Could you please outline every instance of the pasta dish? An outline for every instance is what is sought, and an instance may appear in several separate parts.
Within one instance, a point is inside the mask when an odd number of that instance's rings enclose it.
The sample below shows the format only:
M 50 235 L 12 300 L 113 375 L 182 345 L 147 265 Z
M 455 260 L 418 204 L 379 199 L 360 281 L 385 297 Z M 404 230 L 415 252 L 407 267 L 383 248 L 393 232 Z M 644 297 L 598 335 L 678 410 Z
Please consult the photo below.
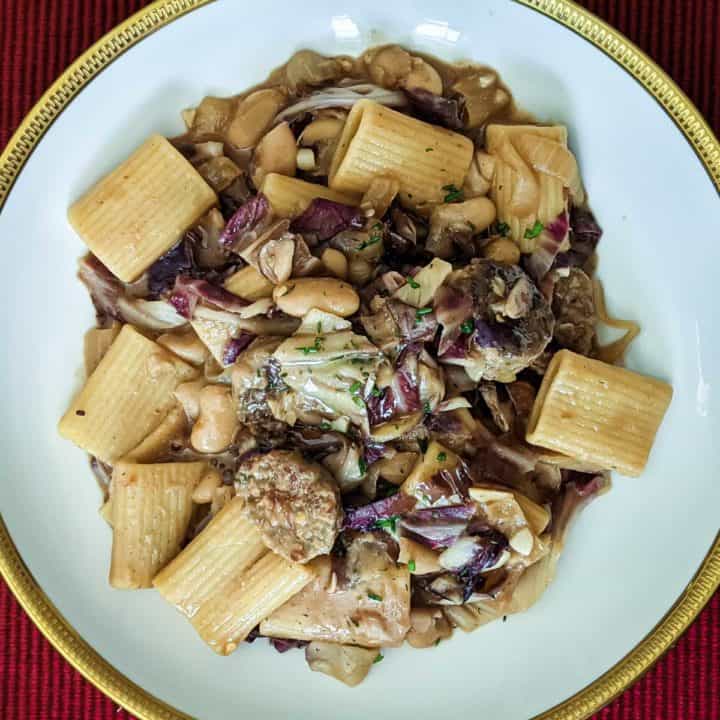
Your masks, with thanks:
M 266 637 L 279 652 L 302 647 L 310 668 L 357 686 L 390 647 L 425 648 L 532 606 L 553 580 L 571 521 L 583 506 L 608 489 L 611 469 L 633 477 L 642 473 L 672 393 L 670 386 L 619 365 L 639 326 L 608 317 L 594 271 L 601 230 L 590 208 L 565 126 L 540 124 L 519 109 L 494 69 L 470 64 L 450 65 L 396 46 L 382 46 L 355 58 L 300 51 L 259 86 L 231 98 L 209 97 L 181 114 L 187 130 L 175 139 L 153 135 L 71 206 L 68 219 L 89 250 L 78 266 L 98 316 L 84 340 L 85 382 L 59 423 L 60 434 L 87 452 L 103 492 L 102 516 L 113 530 L 109 583 L 120 590 L 154 588 L 186 618 L 212 650 L 225 656 Z M 596 332 L 601 323 L 622 331 L 617 341 L 602 345 Z

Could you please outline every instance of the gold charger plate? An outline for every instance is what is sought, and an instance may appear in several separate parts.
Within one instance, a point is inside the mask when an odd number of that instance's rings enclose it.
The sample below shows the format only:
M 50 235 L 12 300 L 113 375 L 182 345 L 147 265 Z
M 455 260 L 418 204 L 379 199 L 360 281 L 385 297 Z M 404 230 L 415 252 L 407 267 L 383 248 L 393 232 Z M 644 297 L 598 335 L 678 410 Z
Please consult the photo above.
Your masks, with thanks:
M 157 0 L 117 26 L 86 51 L 58 78 L 27 115 L 0 157 L 0 210 L 29 155 L 57 116 L 92 78 L 134 44 L 183 15 L 213 0 Z M 95 686 L 141 720 L 191 720 L 190 716 L 171 707 L 132 682 L 101 657 L 68 623 L 49 600 L 22 560 L 0 515 L 0 573 L 28 615 L 64 658 Z M 716 187 L 720 190 L 720 144 L 697 109 L 673 81 L 645 54 L 616 30 L 570 0 L 513 0 L 555 20 L 584 38 L 621 65 L 658 101 L 683 133 L 706 169 Z M 696 574 L 668 612 L 638 645 L 612 668 L 569 699 L 538 716 L 533 720 L 584 720 L 611 701 L 642 676 L 678 639 L 693 621 L 720 585 L 720 533 Z

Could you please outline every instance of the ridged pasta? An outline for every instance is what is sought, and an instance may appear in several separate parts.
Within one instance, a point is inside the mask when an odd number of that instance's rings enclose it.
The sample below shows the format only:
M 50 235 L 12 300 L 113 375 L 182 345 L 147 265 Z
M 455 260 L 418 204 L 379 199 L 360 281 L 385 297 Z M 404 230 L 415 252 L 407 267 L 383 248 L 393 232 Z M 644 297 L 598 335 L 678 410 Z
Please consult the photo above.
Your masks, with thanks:
M 134 589 L 151 587 L 153 578 L 178 552 L 187 531 L 193 507 L 192 493 L 208 467 L 205 462 L 156 464 L 148 465 L 120 462 L 113 470 L 111 512 L 113 539 L 109 581 L 112 586 L 121 589 Z
M 470 139 L 446 129 L 425 123 L 369 100 L 360 100 L 349 114 L 330 168 L 329 185 L 334 189 L 347 192 L 365 192 L 375 177 L 388 177 L 397 179 L 400 185 L 400 197 L 403 204 L 413 207 L 421 204 L 442 202 L 450 185 L 461 188 L 473 157 L 473 144 Z
M 274 285 L 262 275 L 255 267 L 248 265 L 235 273 L 225 280 L 224 287 L 230 292 L 248 301 L 253 302 L 262 298 L 271 297 Z
M 306 566 L 291 563 L 270 551 L 261 558 L 244 573 L 235 576 L 213 594 L 198 610 L 190 620 L 199 634 L 216 653 L 223 655 L 231 654 L 256 625 L 289 600 L 313 579 L 313 572 Z
M 244 515 L 242 499 L 234 498 L 220 510 L 203 531 L 168 565 L 155 577 L 154 584 L 162 596 L 188 618 L 192 618 L 204 602 L 218 593 L 232 580 L 240 575 L 268 551 L 254 525 Z
M 125 462 L 146 463 L 154 462 L 168 452 L 173 441 L 181 437 L 187 425 L 187 419 L 183 407 L 175 406 L 168 413 L 161 423 L 138 445 L 122 458 Z
M 71 206 L 68 215 L 71 224 L 93 253 L 118 277 L 125 282 L 134 281 L 157 259 L 178 241 L 184 231 L 218 202 L 216 194 L 195 169 L 169 141 L 160 135 L 153 135 L 126 160 L 102 179 L 82 197 Z
M 349 205 L 359 206 L 361 199 L 361 194 L 350 192 L 342 192 L 322 185 L 275 173 L 269 173 L 265 178 L 262 184 L 261 191 L 267 198 L 274 214 L 279 217 L 291 218 L 301 214 L 310 204 L 313 199 L 322 198 Z
M 121 327 L 119 323 L 115 323 L 109 328 L 93 328 L 87 331 L 84 337 L 84 356 L 85 374 L 88 378 L 96 368 L 119 333 Z
M 526 437 L 528 442 L 631 476 L 639 476 L 645 466 L 658 429 L 672 397 L 672 389 L 668 384 L 624 369 L 582 356 L 567 350 L 562 350 L 555 354 L 546 373 L 529 421 Z
M 196 376 L 197 370 L 142 335 L 130 325 L 125 325 L 82 389 L 74 399 L 58 426 L 60 434 L 105 462 L 112 464 L 134 448 L 160 425 L 175 403 L 172 393 L 177 385 Z

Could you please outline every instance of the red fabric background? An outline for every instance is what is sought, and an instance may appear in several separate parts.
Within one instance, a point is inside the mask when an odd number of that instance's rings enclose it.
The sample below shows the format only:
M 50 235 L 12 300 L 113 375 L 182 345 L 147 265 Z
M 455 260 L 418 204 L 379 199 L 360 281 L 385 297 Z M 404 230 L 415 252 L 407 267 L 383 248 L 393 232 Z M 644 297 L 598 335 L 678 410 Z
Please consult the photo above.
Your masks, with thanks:
M 84 49 L 127 16 L 148 3 L 144 0 L 0 0 L 0 148 L 5 145 L 27 111 L 56 76 Z M 582 4 L 617 27 L 660 63 L 698 106 L 716 132 L 720 134 L 720 49 L 720 0 L 580 0 Z M 133 720 L 130 716 L 87 682 L 63 660 L 33 626 L 5 585 L 0 581 L 0 712 L 1 720 Z M 691 628 L 659 664 L 638 683 L 596 716 L 596 720 L 720 720 L 720 595 L 716 595 Z

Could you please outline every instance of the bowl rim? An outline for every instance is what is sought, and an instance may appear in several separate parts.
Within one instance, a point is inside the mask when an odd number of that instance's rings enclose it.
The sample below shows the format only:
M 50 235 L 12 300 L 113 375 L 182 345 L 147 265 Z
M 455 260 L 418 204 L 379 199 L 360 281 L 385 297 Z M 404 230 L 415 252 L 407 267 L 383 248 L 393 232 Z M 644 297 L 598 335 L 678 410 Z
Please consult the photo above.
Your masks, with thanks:
M 0 156 L 0 212 L 26 161 L 54 120 L 90 80 L 136 43 L 182 16 L 214 0 L 157 0 L 116 26 L 77 58 L 54 82 L 27 114 Z M 22 607 L 41 632 L 62 656 L 91 683 L 140 720 L 193 720 L 190 716 L 155 697 L 118 671 L 85 641 L 54 606 L 23 561 L 12 540 L 0 512 L 0 573 Z M 677 125 L 702 163 L 715 187 L 720 191 L 720 144 L 700 112 L 670 77 L 640 49 L 617 30 L 571 0 L 514 0 L 575 32 L 619 64 L 649 92 Z M 683 634 L 720 586 L 720 531 L 697 572 L 672 606 L 649 633 L 635 647 L 604 674 L 566 700 L 537 716 L 532 720 L 585 720 L 613 700 L 648 671 Z

